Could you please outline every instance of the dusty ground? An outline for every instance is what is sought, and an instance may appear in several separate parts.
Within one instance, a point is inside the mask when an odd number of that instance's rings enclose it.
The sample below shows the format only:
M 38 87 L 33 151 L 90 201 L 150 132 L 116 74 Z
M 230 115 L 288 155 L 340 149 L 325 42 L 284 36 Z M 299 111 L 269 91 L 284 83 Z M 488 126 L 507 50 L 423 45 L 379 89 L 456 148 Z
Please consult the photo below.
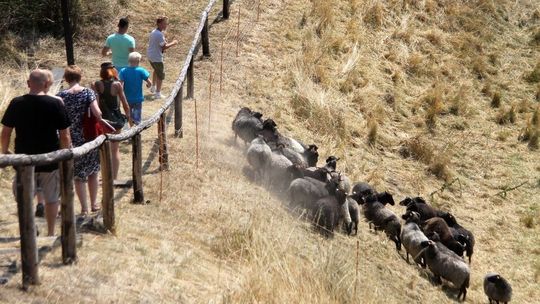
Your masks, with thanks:
M 156 173 L 155 127 L 143 133 L 145 164 L 145 194 L 151 205 L 130 205 L 131 192 L 117 191 L 117 236 L 84 234 L 77 265 L 62 267 L 59 250 L 46 256 L 39 269 L 43 284 L 28 293 L 20 292 L 20 273 L 0 288 L 1 302 L 111 302 L 350 303 L 413 303 L 454 302 L 455 291 L 430 284 L 428 273 L 408 264 L 382 234 L 373 234 L 363 222 L 356 238 L 339 235 L 329 241 L 312 232 L 309 225 L 283 210 L 282 203 L 262 188 L 249 182 L 241 173 L 244 162 L 242 146 L 233 144 L 230 123 L 240 105 L 248 105 L 277 120 L 282 132 L 319 145 L 323 156 L 333 154 L 343 157 L 339 167 L 355 181 L 367 181 L 394 194 L 397 200 L 410 195 L 428 196 L 433 204 L 450 211 L 477 237 L 468 302 L 485 303 L 481 280 L 487 271 L 498 271 L 513 283 L 515 303 L 533 302 L 540 297 L 539 154 L 517 139 L 538 104 L 534 97 L 537 84 L 522 80 L 538 61 L 538 46 L 529 42 L 539 24 L 533 16 L 539 1 L 497 2 L 474 1 L 475 10 L 446 1 L 261 1 L 261 14 L 257 23 L 256 1 L 235 1 L 230 20 L 214 24 L 211 30 L 212 58 L 196 62 L 196 99 L 184 103 L 185 138 L 169 138 L 170 172 Z M 181 47 L 170 51 L 167 66 L 169 88 L 187 49 L 200 12 L 206 4 L 199 2 L 180 6 L 165 4 L 162 10 L 174 18 L 169 35 L 182 39 Z M 0 215 L 0 237 L 17 237 L 16 208 L 9 191 L 11 170 L 2 169 L 0 199 L 6 207 Z M 145 13 L 150 5 L 139 1 L 140 6 L 131 5 L 134 32 L 141 50 L 152 22 Z M 79 45 L 79 61 L 88 75 L 97 75 L 99 41 Z M 62 47 L 60 42 L 50 41 L 37 56 L 61 65 L 61 58 L 48 50 Z M 196 168 L 194 108 L 197 103 L 201 162 Z M 515 105 L 515 123 L 500 125 L 496 121 L 500 111 L 507 111 Z M 238 7 L 242 7 L 240 51 L 237 58 L 235 36 Z M 130 145 L 123 144 L 122 176 L 129 176 Z M 490 108 L 493 93 L 502 92 L 503 110 Z M 223 91 L 219 94 L 220 49 L 223 36 Z M 211 123 L 209 128 L 209 74 L 213 74 Z M 150 101 L 143 106 L 146 116 L 159 107 L 160 102 Z M 504 197 L 497 192 L 527 182 Z M 464 29 L 487 25 L 474 36 Z M 2 248 L 16 246 L 16 242 L 1 243 Z M 490 82 L 488 95 L 480 92 Z M 405 148 L 413 157 L 402 157 Z M 400 207 L 391 207 L 401 215 Z

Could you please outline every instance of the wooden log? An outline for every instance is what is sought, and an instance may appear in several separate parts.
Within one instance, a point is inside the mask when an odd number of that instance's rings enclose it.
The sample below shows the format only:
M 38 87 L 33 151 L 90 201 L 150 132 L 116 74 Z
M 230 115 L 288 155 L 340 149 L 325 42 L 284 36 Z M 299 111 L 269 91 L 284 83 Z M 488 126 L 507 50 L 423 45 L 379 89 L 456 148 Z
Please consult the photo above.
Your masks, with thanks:
M 74 178 L 74 167 L 73 160 L 67 160 L 60 163 L 61 193 L 61 215 L 62 219 L 61 230 L 62 258 L 64 264 L 70 264 L 77 261 L 76 242 L 76 228 L 75 221 L 74 198 L 74 190 L 73 186 Z
M 174 114 L 175 124 L 175 134 L 174 132 L 175 137 L 179 138 L 183 138 L 182 122 L 183 116 L 182 118 L 183 97 L 183 86 L 181 86 L 176 96 L 175 97 L 175 110 Z
M 194 61 L 193 56 L 190 61 L 190 62 L 187 73 L 187 98 L 190 99 L 194 98 Z
M 202 30 L 202 36 L 203 56 L 205 57 L 209 57 L 211 56 L 210 52 L 209 39 L 209 32 L 208 21 L 208 17 L 207 17 L 204 22 L 204 26 Z
M 33 203 L 34 193 L 34 166 L 22 166 L 16 168 L 16 196 L 18 212 L 21 244 L 22 278 L 23 289 L 27 290 L 30 285 L 36 285 L 40 284 L 38 272 L 38 254 L 36 240 L 36 227 L 34 217 L 34 207 Z
M 137 133 L 132 139 L 132 175 L 134 196 L 133 203 L 143 203 L 144 201 L 143 185 L 142 178 L 142 152 L 141 135 Z
M 163 113 L 158 123 L 158 127 L 159 149 L 159 155 L 160 169 L 161 171 L 170 169 L 169 168 L 168 155 L 168 151 L 166 137 L 166 118 L 164 113 Z
M 223 0 L 223 19 L 228 19 L 230 14 L 229 9 L 230 5 L 229 4 L 229 0 Z
M 100 148 L 101 173 L 102 175 L 102 204 L 103 220 L 105 228 L 112 233 L 115 233 L 114 191 L 112 168 L 112 163 L 111 146 L 110 141 L 106 140 Z

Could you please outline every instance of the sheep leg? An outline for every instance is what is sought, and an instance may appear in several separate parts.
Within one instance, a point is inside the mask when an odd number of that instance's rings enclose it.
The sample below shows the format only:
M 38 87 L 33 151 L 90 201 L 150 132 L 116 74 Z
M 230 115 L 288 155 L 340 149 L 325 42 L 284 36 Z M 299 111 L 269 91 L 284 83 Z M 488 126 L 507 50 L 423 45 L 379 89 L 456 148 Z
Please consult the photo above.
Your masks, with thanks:
M 440 276 L 436 275 L 434 277 L 434 282 L 437 286 L 438 285 L 442 284 L 442 281 Z
M 409 262 L 409 253 L 410 252 L 406 251 L 406 260 L 408 264 Z

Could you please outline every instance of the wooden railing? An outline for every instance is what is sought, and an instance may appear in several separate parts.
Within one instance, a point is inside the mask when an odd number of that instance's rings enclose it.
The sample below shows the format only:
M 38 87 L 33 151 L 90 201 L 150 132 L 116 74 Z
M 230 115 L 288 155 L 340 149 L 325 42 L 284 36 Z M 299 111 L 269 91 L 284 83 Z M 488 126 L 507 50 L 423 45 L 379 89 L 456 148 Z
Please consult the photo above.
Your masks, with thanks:
M 210 56 L 208 16 L 217 0 L 211 0 L 203 11 L 189 51 L 171 93 L 159 110 L 146 120 L 135 126 L 119 134 L 100 135 L 94 140 L 76 148 L 59 150 L 49 153 L 32 155 L 18 154 L 0 154 L 0 167 L 14 166 L 16 173 L 16 196 L 19 220 L 20 233 L 23 289 L 27 289 L 31 285 L 39 284 L 38 265 L 38 254 L 36 240 L 36 229 L 33 210 L 34 186 L 34 167 L 60 162 L 61 190 L 61 239 L 63 264 L 70 264 L 77 260 L 73 181 L 74 177 L 73 159 L 78 158 L 94 150 L 99 148 L 101 167 L 102 189 L 102 214 L 105 228 L 115 234 L 115 213 L 114 190 L 110 141 L 121 141 L 132 139 L 132 172 L 134 199 L 134 203 L 144 203 L 144 196 L 142 178 L 142 159 L 141 132 L 158 123 L 159 156 L 160 170 L 167 170 L 169 165 L 167 148 L 165 111 L 174 106 L 174 135 L 178 138 L 183 138 L 182 108 L 184 83 L 187 82 L 187 98 L 194 98 L 194 59 L 201 43 L 204 57 Z M 229 0 L 223 0 L 223 8 L 220 16 L 224 19 L 229 19 Z

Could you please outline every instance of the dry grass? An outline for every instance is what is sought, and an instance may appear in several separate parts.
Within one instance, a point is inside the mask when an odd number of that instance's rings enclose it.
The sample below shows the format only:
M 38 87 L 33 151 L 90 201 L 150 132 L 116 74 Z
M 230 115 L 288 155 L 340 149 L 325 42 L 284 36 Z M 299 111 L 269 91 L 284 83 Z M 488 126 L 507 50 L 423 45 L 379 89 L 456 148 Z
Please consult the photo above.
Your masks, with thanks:
M 238 1 L 234 5 L 243 5 L 242 22 L 250 22 L 244 29 L 240 57 L 234 55 L 233 23 L 228 21 L 211 26 L 212 51 L 217 55 L 219 37 L 225 38 L 224 89 L 221 99 L 214 98 L 211 134 L 201 134 L 201 167 L 195 170 L 193 101 L 184 101 L 184 140 L 169 138 L 171 171 L 164 173 L 163 198 L 160 203 L 156 159 L 150 156 L 156 129 L 144 132 L 144 155 L 151 160 L 144 179 L 145 195 L 153 204 L 142 206 L 129 205 L 130 193 L 118 194 L 118 236 L 85 235 L 84 247 L 80 250 L 80 262 L 72 267 L 58 267 L 59 253 L 50 254 L 40 266 L 44 284 L 28 294 L 19 291 L 20 273 L 0 291 L 0 302 L 98 302 L 357 303 L 454 303 L 454 291 L 432 285 L 426 272 L 406 263 L 383 234 L 370 232 L 362 221 L 356 239 L 338 234 L 334 240 L 325 240 L 311 230 L 311 226 L 285 211 L 279 200 L 244 177 L 241 169 L 245 162 L 242 148 L 231 143 L 230 121 L 240 105 L 253 107 L 276 120 L 282 133 L 319 145 L 322 157 L 333 154 L 341 157 L 338 167 L 354 181 L 368 181 L 380 190 L 389 190 L 398 200 L 405 196 L 422 195 L 441 208 L 453 212 L 462 224 L 474 232 L 477 239 L 468 302 L 485 303 L 481 280 L 487 271 L 499 271 L 513 284 L 515 303 L 529 303 L 538 298 L 540 224 L 533 209 L 539 204 L 539 153 L 511 140 L 496 140 L 501 131 L 509 131 L 515 139 L 531 112 L 515 113 L 515 124 L 500 125 L 492 119 L 497 112 L 489 108 L 492 92 L 504 92 L 503 109 L 509 110 L 507 103 L 533 98 L 537 86 L 523 79 L 537 63 L 538 49 L 530 44 L 535 3 L 500 0 L 472 2 L 462 1 L 261 1 L 261 21 L 255 25 L 255 10 L 248 9 L 254 2 Z M 169 34 L 182 38 L 182 47 L 170 52 L 166 66 L 170 80 L 178 71 L 174 63 L 182 61 L 190 35 L 204 2 L 193 2 L 174 9 L 167 3 L 159 13 L 168 13 L 174 22 Z M 195 62 L 197 106 L 208 107 L 206 80 L 210 71 L 219 72 L 218 55 L 209 60 Z M 146 32 L 153 24 L 147 13 L 153 5 L 134 0 L 133 13 L 136 37 L 145 50 Z M 18 235 L 13 202 L 0 215 L 0 236 Z M 94 49 L 81 50 L 80 61 L 88 75 L 97 75 L 94 63 L 100 60 Z M 9 188 L 11 172 L 2 170 L 0 200 L 11 203 Z M 60 65 L 63 60 L 50 49 L 62 44 L 51 42 L 37 55 Z M 431 107 L 436 111 L 436 132 L 425 132 L 425 114 Z M 377 144 L 370 148 L 368 120 L 377 121 Z M 471 63 L 482 54 L 485 75 L 481 80 Z M 494 194 L 523 180 L 529 183 L 500 197 Z M 144 116 L 160 106 L 156 101 L 144 104 Z M 129 146 L 125 145 L 122 164 L 129 164 Z M 424 102 L 424 96 L 440 97 L 440 102 Z M 356 242 L 359 241 L 358 278 L 356 274 Z M 449 187 L 430 198 L 429 194 L 444 186 Z M 122 168 L 121 176 L 129 176 L 129 165 Z M 206 127 L 207 119 L 202 113 L 198 121 Z M 402 214 L 400 206 L 392 206 L 394 213 Z M 392 104 L 385 100 L 388 93 L 394 97 Z M 102 41 L 87 41 L 88 45 L 100 45 Z M 501 54 L 494 61 L 486 54 Z M 518 19 L 527 21 L 529 25 L 519 25 Z M 481 90 L 490 83 L 489 93 Z

